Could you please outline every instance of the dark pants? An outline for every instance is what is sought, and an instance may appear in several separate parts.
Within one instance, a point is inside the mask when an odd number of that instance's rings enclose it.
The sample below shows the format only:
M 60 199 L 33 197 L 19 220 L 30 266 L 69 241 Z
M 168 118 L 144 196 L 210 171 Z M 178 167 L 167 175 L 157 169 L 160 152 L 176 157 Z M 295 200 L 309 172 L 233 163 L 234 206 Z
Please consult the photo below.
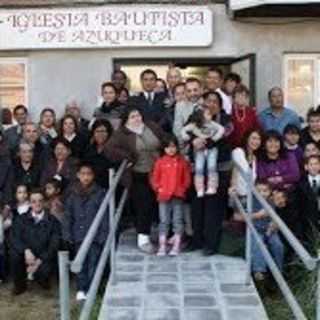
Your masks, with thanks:
M 24 254 L 19 254 L 15 252 L 11 252 L 11 269 L 14 285 L 17 288 L 25 288 L 26 284 L 27 275 L 26 270 L 25 258 Z M 33 276 L 34 276 L 35 281 L 44 286 L 48 285 L 49 278 L 54 268 L 54 262 L 46 261 L 42 261 L 42 263 L 37 270 Z
M 149 181 L 149 175 L 142 173 L 133 173 L 133 177 L 131 193 L 132 208 L 135 216 L 137 233 L 142 234 L 148 235 L 150 234 L 152 222 L 155 218 L 157 214 L 157 205 L 154 192 L 151 188 Z
M 214 195 L 209 195 L 202 198 L 197 198 L 195 195 L 192 204 L 192 220 L 194 235 L 193 242 L 194 240 L 194 246 L 198 248 L 203 248 L 211 250 L 217 254 L 220 245 L 222 233 L 222 229 L 224 218 L 226 214 L 228 203 L 228 192 L 230 177 L 230 172 L 219 172 L 219 185 L 218 192 Z
M 77 282 L 77 290 L 86 292 L 89 290 L 91 282 L 94 276 L 99 259 L 103 248 L 102 245 L 93 242 L 89 250 L 86 258 L 83 265 L 81 272 L 77 274 L 76 278 Z M 79 244 L 76 244 L 76 249 L 78 253 L 78 251 L 81 245 L 81 243 L 77 243 Z

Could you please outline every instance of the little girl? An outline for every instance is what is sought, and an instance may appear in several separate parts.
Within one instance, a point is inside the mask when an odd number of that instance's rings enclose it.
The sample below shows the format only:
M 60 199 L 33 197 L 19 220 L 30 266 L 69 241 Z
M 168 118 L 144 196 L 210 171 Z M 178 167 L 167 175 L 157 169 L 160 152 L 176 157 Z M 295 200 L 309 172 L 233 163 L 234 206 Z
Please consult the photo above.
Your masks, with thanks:
M 218 150 L 216 142 L 217 142 L 223 137 L 225 130 L 223 126 L 212 120 L 212 116 L 209 110 L 207 109 L 197 111 L 191 115 L 186 125 L 182 128 L 181 135 L 182 139 L 186 142 L 190 142 L 194 139 L 199 138 L 205 141 L 205 147 L 200 150 L 194 150 L 193 154 L 195 163 L 195 177 L 194 182 L 198 197 L 203 197 L 205 192 L 205 173 L 207 176 L 207 187 L 206 194 L 211 195 L 217 193 L 218 183 L 217 164 Z
M 62 189 L 63 185 L 61 177 L 56 175 L 46 183 L 45 188 L 45 192 L 46 202 L 45 206 L 48 210 L 50 214 L 54 215 L 60 222 L 62 222 L 64 211 L 63 205 L 61 199 Z
M 15 218 L 19 215 L 24 214 L 29 211 L 30 206 L 29 199 L 29 194 L 28 189 L 26 185 L 21 184 L 16 187 L 15 196 L 15 204 L 13 208 L 8 207 L 10 206 L 5 206 L 2 211 L 3 225 L 3 230 L 1 231 L 0 240 L 0 283 L 2 278 L 4 278 L 5 272 L 6 250 L 6 243 L 4 240 L 4 234 L 8 235 L 8 233 L 13 223 Z
M 156 161 L 151 176 L 151 185 L 157 196 L 157 199 L 159 203 L 159 214 L 160 218 L 159 231 L 159 249 L 157 255 L 162 256 L 166 255 L 167 251 L 166 244 L 167 237 L 170 225 L 172 223 L 174 235 L 173 240 L 173 245 L 169 255 L 174 256 L 178 255 L 180 251 L 181 237 L 183 233 L 184 226 L 183 211 L 183 200 L 191 183 L 191 169 L 189 164 L 184 157 L 179 154 L 178 147 L 178 142 L 176 138 L 172 136 L 163 146 L 164 155 Z
M 15 204 L 13 208 L 9 209 L 8 213 L 4 218 L 4 229 L 7 230 L 12 225 L 13 219 L 19 215 L 25 214 L 25 213 L 29 211 L 30 208 L 29 195 L 28 187 L 23 184 L 19 184 L 21 185 L 17 185 L 15 192 Z

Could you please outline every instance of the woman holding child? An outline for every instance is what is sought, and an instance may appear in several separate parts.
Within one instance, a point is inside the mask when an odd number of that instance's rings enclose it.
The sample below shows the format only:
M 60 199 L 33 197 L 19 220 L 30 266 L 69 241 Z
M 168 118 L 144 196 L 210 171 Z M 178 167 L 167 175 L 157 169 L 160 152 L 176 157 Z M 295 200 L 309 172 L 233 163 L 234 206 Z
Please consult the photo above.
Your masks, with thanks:
M 166 137 L 165 132 L 155 124 L 151 122 L 145 122 L 141 113 L 137 108 L 128 108 L 122 119 L 120 127 L 113 135 L 106 146 L 105 152 L 107 157 L 112 160 L 120 162 L 126 159 L 129 163 L 128 169 L 124 177 L 126 184 L 135 186 L 131 191 L 131 203 L 134 214 L 136 218 L 136 224 L 138 236 L 138 247 L 143 251 L 151 254 L 154 250 L 150 240 L 150 235 L 152 220 L 157 213 L 155 195 L 149 183 L 149 175 L 153 167 L 155 161 L 158 157 L 162 143 Z

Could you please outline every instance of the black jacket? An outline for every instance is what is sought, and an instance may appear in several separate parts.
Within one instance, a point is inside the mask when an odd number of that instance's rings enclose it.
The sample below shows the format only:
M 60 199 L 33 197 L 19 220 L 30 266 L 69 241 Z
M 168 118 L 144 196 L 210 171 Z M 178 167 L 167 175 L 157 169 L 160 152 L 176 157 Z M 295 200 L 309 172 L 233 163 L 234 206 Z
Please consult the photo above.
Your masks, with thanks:
M 37 187 L 39 187 L 40 183 L 41 168 L 37 161 L 33 161 L 29 169 L 27 170 L 24 169 L 20 161 L 16 161 L 13 165 L 11 177 L 11 189 L 13 193 L 18 185 L 21 184 L 25 184 L 30 189 Z
M 300 222 L 302 226 L 302 231 L 304 236 L 307 238 L 312 230 L 313 226 L 319 230 L 319 224 L 320 214 L 318 204 L 318 199 L 320 192 L 320 188 L 316 194 L 311 187 L 307 176 L 304 176 L 300 181 L 297 188 L 296 193 L 296 197 L 300 214 L 301 220 Z
M 12 165 L 10 157 L 10 153 L 9 150 L 6 145 L 2 142 L 0 145 L 0 206 L 4 204 L 8 204 L 10 202 L 12 198 L 11 181 L 12 169 Z
M 84 160 L 92 164 L 93 168 L 95 172 L 96 179 L 96 183 L 101 187 L 107 190 L 109 187 L 109 169 L 116 166 L 115 165 L 115 164 L 108 159 L 105 155 L 104 152 L 100 153 L 99 154 L 95 145 L 96 144 L 91 144 L 88 148 L 85 153 Z
M 162 119 L 165 115 L 165 104 L 166 94 L 161 92 L 162 93 L 156 93 L 154 94 L 154 98 L 151 105 L 149 106 L 148 102 L 143 92 L 142 91 L 139 95 L 130 97 L 128 103 L 128 105 L 136 108 L 139 109 L 147 121 L 152 121 L 156 123 L 162 122 Z
M 64 232 L 65 240 L 72 243 L 81 243 L 84 239 L 96 215 L 105 196 L 105 191 L 95 183 L 88 192 L 83 192 L 79 183 L 74 188 L 73 192 L 70 194 L 66 201 L 65 208 L 64 226 L 65 228 Z M 102 244 L 106 241 L 108 233 L 109 223 L 109 217 L 106 213 L 98 230 L 94 242 Z
M 309 132 L 309 127 L 305 127 L 301 132 L 300 144 L 304 149 L 306 145 L 310 143 L 315 143 L 319 149 L 320 147 L 320 141 L 315 141 L 312 137 Z
M 45 212 L 44 218 L 39 223 L 35 223 L 30 211 L 25 214 L 16 217 L 12 226 L 12 230 L 10 238 L 11 242 L 11 248 L 14 254 L 22 255 L 26 249 L 30 249 L 36 257 L 41 259 L 42 261 L 47 262 L 51 261 L 56 258 L 61 242 L 61 227 L 59 221 L 52 215 Z

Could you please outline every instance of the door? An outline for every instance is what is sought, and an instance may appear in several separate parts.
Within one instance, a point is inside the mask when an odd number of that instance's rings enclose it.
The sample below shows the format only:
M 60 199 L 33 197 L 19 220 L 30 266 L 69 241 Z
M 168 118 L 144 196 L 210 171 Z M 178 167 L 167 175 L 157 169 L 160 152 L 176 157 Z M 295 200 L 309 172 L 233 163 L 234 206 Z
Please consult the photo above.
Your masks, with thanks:
M 236 73 L 240 75 L 242 79 L 242 83 L 248 87 L 251 93 L 250 100 L 252 106 L 255 106 L 256 102 L 255 71 L 256 73 L 256 55 L 254 54 L 248 54 L 234 59 L 231 64 L 231 71 Z

